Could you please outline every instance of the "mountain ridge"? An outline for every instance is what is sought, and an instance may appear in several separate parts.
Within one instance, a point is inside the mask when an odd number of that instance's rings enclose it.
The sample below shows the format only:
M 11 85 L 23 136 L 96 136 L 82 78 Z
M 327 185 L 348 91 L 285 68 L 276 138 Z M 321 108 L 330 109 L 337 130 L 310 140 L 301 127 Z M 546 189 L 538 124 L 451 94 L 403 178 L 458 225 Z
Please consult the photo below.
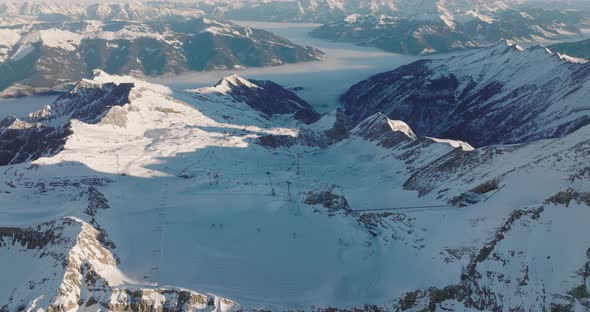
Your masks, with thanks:
M 145 76 L 175 75 L 190 71 L 204 71 L 218 69 L 238 69 L 248 67 L 274 66 L 291 63 L 320 60 L 323 54 L 320 50 L 311 47 L 298 45 L 265 31 L 202 18 L 168 22 L 111 21 L 107 22 L 94 21 L 55 23 L 42 23 L 3 29 L 7 36 L 18 38 L 9 42 L 10 46 L 1 49 L 0 73 L 5 73 L 0 80 L 0 90 L 5 97 L 67 90 L 72 84 L 91 74 L 92 70 L 98 68 L 113 74 L 132 74 L 140 77 Z
M 383 112 L 392 118 L 404 120 L 420 135 L 451 138 L 465 141 L 478 146 L 527 142 L 542 138 L 560 137 L 587 124 L 584 102 L 585 93 L 584 82 L 587 77 L 588 64 L 577 62 L 539 46 L 524 50 L 516 45 L 499 41 L 495 46 L 442 60 L 422 60 L 373 77 L 352 87 L 342 98 L 348 114 L 357 121 L 376 112 Z M 539 70 L 538 64 L 544 64 L 543 71 Z

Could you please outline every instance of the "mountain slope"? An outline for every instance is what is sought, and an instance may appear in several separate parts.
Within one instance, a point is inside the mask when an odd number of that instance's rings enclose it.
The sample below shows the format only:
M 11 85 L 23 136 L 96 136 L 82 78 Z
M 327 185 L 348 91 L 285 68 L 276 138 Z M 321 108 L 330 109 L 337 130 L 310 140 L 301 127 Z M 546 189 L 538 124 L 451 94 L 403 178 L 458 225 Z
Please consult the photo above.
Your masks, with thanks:
M 28 228 L 0 228 L 0 245 L 2 258 L 14 261 L 23 261 L 39 268 L 38 272 L 10 271 L 2 268 L 3 276 L 10 276 L 13 283 L 21 286 L 10 290 L 10 285 L 2 285 L 5 294 L 10 294 L 9 298 L 0 297 L 3 304 L 1 311 L 12 311 L 27 307 L 38 307 L 50 310 L 63 310 L 67 311 L 83 309 L 136 310 L 148 307 L 170 311 L 176 309 L 186 311 L 196 310 L 203 311 L 235 311 L 240 308 L 230 300 L 201 294 L 183 289 L 129 286 L 134 282 L 120 272 L 117 267 L 117 260 L 109 249 L 103 233 L 84 221 L 74 218 L 64 218 Z M 37 280 L 27 280 L 27 273 L 33 277 Z
M 201 71 L 205 70 L 279 65 L 289 63 L 319 60 L 322 54 L 318 49 L 297 45 L 263 30 L 252 29 L 206 19 L 185 19 L 168 22 L 135 22 L 118 21 L 104 22 L 94 21 L 38 24 L 26 26 L 4 28 L 0 33 L 9 39 L 6 45 L 0 48 L 0 57 L 5 61 L 0 63 L 0 91 L 7 95 L 13 95 L 48 92 L 56 90 L 60 91 L 91 73 L 95 69 L 102 69 L 114 74 L 155 75 L 172 75 L 191 70 Z
M 30 116 L 43 126 L 70 125 L 62 150 L 2 167 L 0 173 L 0 262 L 32 265 L 0 267 L 0 306 L 5 310 L 62 307 L 77 310 L 85 308 L 229 311 L 381 311 L 435 309 L 490 310 L 497 308 L 534 310 L 540 306 L 583 306 L 584 275 L 578 273 L 587 263 L 588 172 L 589 126 L 583 127 L 563 137 L 510 146 L 492 146 L 473 150 L 467 143 L 418 136 L 406 123 L 375 113 L 352 126 L 341 112 L 330 113 L 311 125 L 292 118 L 306 106 L 297 100 L 288 113 L 272 94 L 285 94 L 268 83 L 258 83 L 230 75 L 215 87 L 183 91 L 176 91 L 128 77 L 99 73 L 51 106 Z M 267 136 L 292 138 L 292 144 L 269 146 L 260 141 Z M 302 133 L 325 139 L 322 147 L 304 143 Z M 263 108 L 251 99 L 266 99 Z
M 0 165 L 15 164 L 38 159 L 43 156 L 50 156 L 62 151 L 68 137 L 73 134 L 72 121 L 90 124 L 102 123 L 125 127 L 128 121 L 124 107 L 135 97 L 142 97 L 138 93 L 139 86 L 132 82 L 113 83 L 108 81 L 102 83 L 101 77 L 111 77 L 98 69 L 91 80 L 82 80 L 72 90 L 60 97 L 52 104 L 39 111 L 31 113 L 26 120 L 20 120 L 14 117 L 9 117 L 0 122 L 0 142 L 1 150 Z M 225 78 L 214 87 L 193 91 L 208 97 L 209 101 L 214 102 L 220 99 L 224 101 L 230 100 L 234 103 L 244 105 L 267 118 L 284 116 L 308 124 L 318 120 L 319 116 L 310 105 L 291 92 L 269 81 L 249 81 L 234 75 Z M 161 111 L 167 112 L 166 108 Z
M 359 121 L 377 112 L 382 112 L 391 118 L 405 120 L 419 135 L 443 137 L 466 141 L 476 146 L 505 143 L 527 142 L 541 138 L 561 137 L 589 123 L 588 110 L 585 99 L 588 95 L 589 64 L 576 62 L 570 58 L 559 55 L 539 46 L 524 50 L 515 45 L 499 42 L 495 46 L 448 59 L 434 60 L 423 60 L 371 78 L 352 87 L 342 98 L 348 114 L 355 120 Z

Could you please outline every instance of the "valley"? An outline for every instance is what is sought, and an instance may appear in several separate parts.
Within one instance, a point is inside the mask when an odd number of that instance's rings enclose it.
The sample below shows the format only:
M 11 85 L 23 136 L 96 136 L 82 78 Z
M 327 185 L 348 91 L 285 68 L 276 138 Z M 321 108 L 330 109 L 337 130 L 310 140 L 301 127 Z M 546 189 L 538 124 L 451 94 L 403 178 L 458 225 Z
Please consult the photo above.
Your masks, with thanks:
M 590 312 L 590 105 L 590 65 L 585 41 L 546 47 L 534 43 L 545 40 L 570 41 L 588 20 L 580 12 L 524 8 L 519 0 L 426 0 L 419 3 L 403 0 L 264 0 L 242 1 L 79 3 L 8 3 L 0 4 L 0 87 L 6 87 L 0 99 L 0 312 L 156 311 L 161 312 L 447 312 Z M 397 33 L 400 20 L 409 20 L 409 38 Z M 368 42 L 346 39 L 359 33 L 376 36 Z M 318 29 L 345 36 L 319 40 Z M 419 45 L 405 49 L 416 38 Z M 2 74 L 2 68 L 20 75 Z
M 182 89 L 200 87 L 212 85 L 225 76 L 232 73 L 236 73 L 246 78 L 271 80 L 288 88 L 303 88 L 296 93 L 309 102 L 319 111 L 325 113 L 333 110 L 340 106 L 340 97 L 352 84 L 388 69 L 392 69 L 416 60 L 416 57 L 392 53 L 369 47 L 363 47 L 350 43 L 338 43 L 317 39 L 310 36 L 310 32 L 319 24 L 256 22 L 248 21 L 233 21 L 238 25 L 263 29 L 289 39 L 294 43 L 316 47 L 325 53 L 321 61 L 286 65 L 269 68 L 251 68 L 240 70 L 230 70 L 186 73 L 174 78 L 154 78 L 149 80 L 154 82 L 164 84 L 176 89 Z

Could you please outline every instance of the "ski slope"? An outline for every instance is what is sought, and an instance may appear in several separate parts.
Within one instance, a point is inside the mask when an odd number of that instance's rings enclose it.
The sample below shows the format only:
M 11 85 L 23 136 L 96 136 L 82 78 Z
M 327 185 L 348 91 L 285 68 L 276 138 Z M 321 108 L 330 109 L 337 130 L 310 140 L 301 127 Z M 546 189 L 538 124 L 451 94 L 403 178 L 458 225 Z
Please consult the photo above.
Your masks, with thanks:
M 567 294 L 586 280 L 578 272 L 589 261 L 586 251 L 590 246 L 585 221 L 588 217 L 587 186 L 588 126 L 562 138 L 537 141 L 529 144 L 472 148 L 466 143 L 415 136 L 405 123 L 376 114 L 346 129 L 346 137 L 321 148 L 304 139 L 311 133 L 322 139 L 339 121 L 338 114 L 328 115 L 310 126 L 298 121 L 290 114 L 269 114 L 256 110 L 251 102 L 237 100 L 240 90 L 226 86 L 264 90 L 258 85 L 249 85 L 233 75 L 214 87 L 180 91 L 130 78 L 95 72 L 95 77 L 78 85 L 71 94 L 56 101 L 51 108 L 22 119 L 49 127 L 70 127 L 63 148 L 36 159 L 1 167 L 0 181 L 0 262 L 7 264 L 0 267 L 0 302 L 8 312 L 22 306 L 33 309 L 59 308 L 68 311 L 147 307 L 199 311 L 318 310 L 327 308 L 396 309 L 417 311 L 428 305 L 467 311 L 481 302 L 481 286 L 493 295 L 483 310 L 498 306 L 535 308 L 556 304 L 584 305 L 584 299 Z M 357 213 L 353 210 L 407 206 L 446 205 L 469 190 L 482 193 L 485 200 L 465 206 L 387 213 Z M 132 83 L 120 105 L 101 103 L 105 96 L 87 104 L 76 94 L 113 90 Z M 433 291 L 458 284 L 454 289 L 472 289 L 471 301 L 459 296 L 435 297 Z M 264 136 L 278 139 L 275 148 L 261 143 Z M 299 138 L 296 144 L 281 146 L 279 138 Z M 486 246 L 493 246 L 495 257 L 481 257 Z M 401 300 L 417 291 L 413 304 Z M 520 283 L 526 266 L 529 283 Z M 569 195 L 550 199 L 566 189 Z

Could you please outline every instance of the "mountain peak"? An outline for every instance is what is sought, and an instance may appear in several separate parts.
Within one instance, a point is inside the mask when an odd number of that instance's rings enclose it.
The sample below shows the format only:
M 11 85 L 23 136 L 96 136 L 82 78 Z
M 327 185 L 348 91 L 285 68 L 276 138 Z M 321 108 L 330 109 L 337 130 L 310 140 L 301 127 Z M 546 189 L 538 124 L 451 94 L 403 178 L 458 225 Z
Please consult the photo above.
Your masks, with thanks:
M 257 111 L 269 117 L 277 115 L 293 115 L 293 118 L 306 124 L 310 124 L 319 120 L 320 116 L 310 105 L 294 93 L 271 81 L 261 80 L 251 80 L 245 79 L 237 75 L 233 74 L 223 78 L 213 87 L 196 90 L 198 92 L 213 93 L 225 96 L 229 96 L 238 102 L 242 102 Z
M 524 51 L 525 49 L 520 46 L 513 41 L 509 40 L 500 40 L 488 48 L 492 51 L 492 55 L 509 53 L 513 51 L 520 52 Z
M 367 118 L 359 124 L 356 128 L 352 130 L 352 133 L 369 141 L 382 141 L 389 137 L 393 134 L 397 136 L 402 135 L 402 138 L 412 140 L 416 140 L 417 136 L 409 126 L 405 122 L 397 120 L 392 120 L 385 115 L 379 112 Z
M 214 87 L 218 92 L 225 93 L 237 87 L 242 88 L 244 87 L 249 88 L 258 88 L 260 87 L 250 81 L 239 76 L 235 74 L 231 74 L 221 79 Z
M 110 75 L 104 71 L 100 69 L 94 69 L 92 72 L 91 77 L 92 79 L 104 77 L 109 77 Z

